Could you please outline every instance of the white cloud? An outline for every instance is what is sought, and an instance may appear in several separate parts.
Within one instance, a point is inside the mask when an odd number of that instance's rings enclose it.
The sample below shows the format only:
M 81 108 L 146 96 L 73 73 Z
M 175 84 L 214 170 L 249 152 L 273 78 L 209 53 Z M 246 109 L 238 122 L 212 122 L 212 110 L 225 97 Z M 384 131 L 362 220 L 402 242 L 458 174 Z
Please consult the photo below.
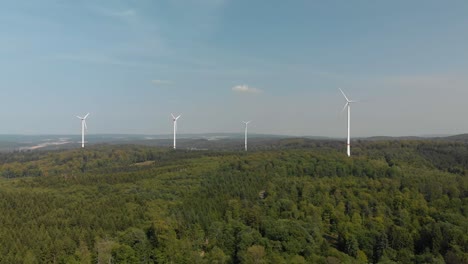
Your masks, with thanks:
M 128 9 L 126 10 L 113 12 L 111 13 L 110 14 L 117 17 L 132 17 L 137 15 L 136 11 L 132 9 Z
M 126 19 L 137 16 L 137 14 L 136 10 L 132 9 L 115 10 L 111 9 L 104 8 L 100 8 L 96 10 L 101 14 L 106 16 L 111 17 L 122 19 Z
M 168 80 L 164 80 L 154 79 L 156 80 L 152 80 L 151 83 L 155 85 L 168 85 L 172 84 L 172 82 Z
M 261 90 L 253 87 L 249 87 L 248 85 L 238 85 L 233 87 L 232 86 L 232 91 L 242 93 L 252 93 L 257 94 L 262 92 Z

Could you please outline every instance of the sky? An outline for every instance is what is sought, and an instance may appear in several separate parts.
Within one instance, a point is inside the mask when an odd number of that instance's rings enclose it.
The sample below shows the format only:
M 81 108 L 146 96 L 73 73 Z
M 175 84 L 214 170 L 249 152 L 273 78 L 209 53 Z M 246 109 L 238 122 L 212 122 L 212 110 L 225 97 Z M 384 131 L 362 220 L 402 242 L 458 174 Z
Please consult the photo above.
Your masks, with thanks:
M 90 113 L 88 120 L 89 134 L 168 134 L 172 128 L 170 113 L 182 114 L 178 124 L 179 133 L 243 132 L 243 121 L 252 120 L 249 132 L 286 135 L 346 137 L 346 114 L 341 112 L 345 101 L 338 89 L 343 89 L 351 99 L 360 101 L 351 108 L 352 136 L 381 136 L 432 135 L 468 133 L 468 1 L 462 0 L 400 0 L 384 1 L 366 0 L 340 1 L 290 0 L 131 0 L 125 1 L 5 0 L 0 11 L 0 134 L 80 134 L 80 121 L 75 116 Z

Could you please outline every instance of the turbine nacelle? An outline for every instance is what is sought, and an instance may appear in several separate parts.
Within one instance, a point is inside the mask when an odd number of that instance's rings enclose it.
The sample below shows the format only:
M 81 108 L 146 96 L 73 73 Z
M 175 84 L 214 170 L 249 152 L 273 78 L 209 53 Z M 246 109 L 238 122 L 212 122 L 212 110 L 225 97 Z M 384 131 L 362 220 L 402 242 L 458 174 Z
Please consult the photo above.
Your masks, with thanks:
M 343 112 L 349 105 L 350 107 L 350 104 L 359 102 L 354 100 L 349 100 L 345 93 L 344 93 L 342 89 L 339 88 L 340 91 L 344 97 L 346 101 L 346 102 L 341 112 Z
M 174 116 L 171 112 L 171 115 L 173 119 L 174 122 L 178 120 L 181 116 L 181 115 L 176 116 L 178 117 Z
M 76 116 L 77 118 L 81 120 L 83 125 L 86 130 L 87 130 L 86 118 L 88 117 L 90 113 L 87 113 L 84 117 Z
M 76 116 L 78 118 L 82 120 L 86 120 L 86 119 L 89 115 L 91 113 L 87 113 L 84 117 Z

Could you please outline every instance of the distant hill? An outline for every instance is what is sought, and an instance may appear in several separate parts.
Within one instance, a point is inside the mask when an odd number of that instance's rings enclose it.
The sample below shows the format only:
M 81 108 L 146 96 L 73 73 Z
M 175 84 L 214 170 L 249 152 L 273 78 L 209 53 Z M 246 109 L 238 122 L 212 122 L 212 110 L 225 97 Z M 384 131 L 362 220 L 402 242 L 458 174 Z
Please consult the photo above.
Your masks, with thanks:
M 0 152 L 24 151 L 33 150 L 46 150 L 67 149 L 80 148 L 81 135 L 0 135 Z M 244 133 L 201 133 L 199 134 L 178 134 L 178 147 L 186 149 L 209 149 L 218 150 L 225 149 L 230 150 L 243 148 Z M 264 149 L 268 149 L 295 146 L 318 146 L 313 142 L 340 142 L 346 140 L 343 138 L 337 138 L 318 136 L 305 136 L 301 137 L 285 135 L 257 134 L 249 134 L 249 146 Z M 168 147 L 172 147 L 172 134 L 151 135 L 137 134 L 91 134 L 86 136 L 86 140 L 87 144 L 129 144 L 153 146 Z M 364 141 L 389 141 L 412 140 L 425 140 L 448 141 L 468 143 L 468 134 L 461 134 L 452 136 L 440 137 L 406 136 L 398 137 L 380 136 L 353 138 L 353 141 L 359 140 Z
M 80 148 L 81 135 L 0 135 L 0 151 L 5 152 L 35 150 L 39 149 L 44 150 Z M 85 141 L 89 144 L 132 144 L 168 147 L 172 146 L 172 134 L 151 135 L 137 134 L 91 134 L 86 136 Z M 204 133 L 202 134 L 177 134 L 178 144 L 181 148 L 212 148 L 219 149 L 228 146 L 238 145 L 244 138 L 244 133 Z M 258 139 L 272 139 L 291 138 L 291 136 L 283 135 L 257 134 L 249 134 L 249 142 Z
M 400 140 L 426 140 L 449 141 L 464 142 L 468 142 L 468 134 L 459 134 L 461 135 L 441 136 L 403 136 L 399 137 L 383 136 L 376 136 L 364 138 L 359 138 L 357 139 L 364 140 L 373 141 Z
M 374 141 L 378 141 L 395 140 L 423 140 L 428 138 L 413 136 L 403 136 L 399 137 L 383 136 L 374 136 L 372 137 L 362 138 L 358 138 L 362 140 Z
M 442 140 L 455 141 L 460 142 L 464 142 L 468 143 L 468 134 L 462 134 L 458 135 L 451 136 L 440 138 Z

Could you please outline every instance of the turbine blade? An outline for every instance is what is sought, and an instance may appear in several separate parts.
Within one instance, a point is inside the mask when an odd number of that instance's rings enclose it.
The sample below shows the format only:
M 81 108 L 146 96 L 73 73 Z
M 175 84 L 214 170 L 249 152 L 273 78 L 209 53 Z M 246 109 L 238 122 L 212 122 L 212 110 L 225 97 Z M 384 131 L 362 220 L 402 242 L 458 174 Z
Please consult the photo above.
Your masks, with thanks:
M 86 119 L 89 115 L 91 113 L 87 113 L 83 118 L 84 119 Z
M 79 116 L 75 116 L 78 117 L 76 118 L 83 119 L 83 118 Z
M 176 120 L 180 118 L 182 116 L 180 115 L 175 118 Z
M 171 113 L 172 118 L 175 119 L 177 118 Z
M 86 130 L 88 130 L 87 125 L 85 120 L 83 119 L 84 126 Z
M 350 101 L 341 88 L 339 88 L 339 89 L 345 98 L 347 102 L 351 102 Z
M 348 101 L 346 104 L 345 102 L 345 104 L 341 112 L 341 113 L 345 111 L 344 110 L 348 107 L 349 103 Z

